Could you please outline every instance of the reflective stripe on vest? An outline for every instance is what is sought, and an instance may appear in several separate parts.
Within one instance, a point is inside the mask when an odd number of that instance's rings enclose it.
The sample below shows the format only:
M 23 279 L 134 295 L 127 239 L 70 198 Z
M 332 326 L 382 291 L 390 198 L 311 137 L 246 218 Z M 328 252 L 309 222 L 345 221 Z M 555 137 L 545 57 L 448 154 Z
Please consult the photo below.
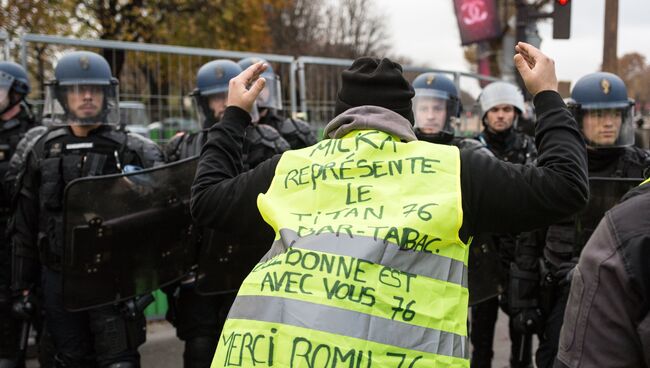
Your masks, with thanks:
M 394 137 L 380 131 L 353 131 L 343 138 L 323 141 L 312 147 L 286 153 L 280 158 L 270 190 L 258 197 L 258 206 L 263 217 L 275 229 L 276 239 L 271 249 L 244 281 L 224 327 L 212 367 L 242 366 L 281 367 L 468 367 L 467 330 L 467 246 L 457 237 L 462 221 L 459 154 L 457 148 L 420 142 L 403 143 Z

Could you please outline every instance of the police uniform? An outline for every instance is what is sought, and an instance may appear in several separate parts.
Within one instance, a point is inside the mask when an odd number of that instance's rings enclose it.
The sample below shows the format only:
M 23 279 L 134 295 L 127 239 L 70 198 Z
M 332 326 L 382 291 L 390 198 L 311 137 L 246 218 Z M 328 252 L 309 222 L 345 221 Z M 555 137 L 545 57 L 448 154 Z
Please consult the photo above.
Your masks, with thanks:
M 139 360 L 137 348 L 145 340 L 144 317 L 140 313 L 135 320 L 128 320 L 118 306 L 105 306 L 85 312 L 73 313 L 66 311 L 63 304 L 61 266 L 63 251 L 63 190 L 68 183 L 77 178 L 120 173 L 124 164 L 150 168 L 156 162 L 162 162 L 162 154 L 154 143 L 138 136 L 115 131 L 108 127 L 97 128 L 86 137 L 77 137 L 71 134 L 67 127 L 50 130 L 39 139 L 30 151 L 20 185 L 21 195 L 18 200 L 15 228 L 15 251 L 19 266 L 16 270 L 16 290 L 28 288 L 36 282 L 30 277 L 39 261 L 42 265 L 42 283 L 47 325 L 54 338 L 57 351 L 57 359 L 70 366 L 90 364 L 95 361 L 104 364 L 127 361 L 135 363 Z M 38 234 L 35 238 L 28 234 Z
M 218 338 L 235 295 L 234 292 L 216 295 L 203 295 L 198 292 L 195 282 L 195 275 L 191 275 L 180 283 L 164 288 L 170 302 L 167 318 L 176 328 L 178 337 L 185 342 L 184 368 L 193 368 L 208 367 L 214 354 Z M 245 156 L 242 161 L 246 169 L 253 168 L 263 161 L 290 148 L 288 144 L 274 128 L 268 125 L 256 124 L 247 127 L 244 145 Z M 210 127 L 220 123 L 207 118 L 203 125 L 204 129 L 195 133 L 179 132 L 165 147 L 166 162 L 171 162 L 197 156 L 210 135 Z M 225 60 L 217 60 L 203 66 L 196 78 L 200 89 L 194 92 L 195 99 L 201 99 L 200 90 L 227 91 L 228 81 L 241 70 L 233 62 Z M 210 246 L 210 242 L 216 239 L 220 247 L 224 242 L 237 241 L 223 233 L 202 227 L 200 240 L 202 248 Z M 210 110 L 204 110 L 200 115 L 208 117 L 214 113 Z M 195 101 L 197 106 L 208 106 L 200 101 Z M 214 69 L 223 69 L 224 73 L 215 73 Z M 217 263 L 210 268 L 221 267 Z
M 580 79 L 572 91 L 572 100 L 569 106 L 581 126 L 587 145 L 588 172 L 591 183 L 591 201 L 612 201 L 605 204 L 611 207 L 620 196 L 610 199 L 612 194 L 600 191 L 595 182 L 609 179 L 614 182 L 618 179 L 636 179 L 637 183 L 643 180 L 644 174 L 650 165 L 650 153 L 633 145 L 634 129 L 631 116 L 633 103 L 627 98 L 627 90 L 622 80 L 615 74 L 600 72 L 590 74 Z M 543 248 L 545 269 L 541 275 L 544 283 L 541 297 L 542 301 L 542 309 L 545 318 L 544 329 L 536 357 L 537 367 L 551 367 L 557 354 L 559 337 L 568 297 L 570 276 L 577 259 L 595 227 L 607 208 L 603 209 L 590 205 L 586 209 L 569 220 L 549 226 L 545 231 Z M 620 124 L 615 140 L 606 142 L 592 132 L 586 120 L 586 115 L 595 110 L 616 111 L 620 113 Z M 586 224 L 586 219 L 590 219 L 594 224 Z
M 538 367 L 551 367 L 557 353 L 560 330 L 563 323 L 566 304 L 568 299 L 569 285 L 568 281 L 564 279 L 566 272 L 561 272 L 567 267 L 572 267 L 592 232 L 577 234 L 575 221 L 569 221 L 549 226 L 545 232 L 543 254 L 546 269 L 543 274 L 544 288 L 542 297 L 543 302 L 543 312 L 545 317 L 544 330 L 536 358 Z M 636 178 L 641 179 L 650 166 L 650 152 L 630 145 L 626 147 L 608 149 L 603 152 L 599 150 L 587 150 L 589 177 L 608 178 Z M 591 193 L 593 197 L 604 193 Z
M 9 169 L 9 162 L 17 148 L 18 143 L 28 130 L 36 125 L 28 106 L 23 101 L 19 114 L 7 121 L 0 122 L 0 170 L 3 180 L 2 196 L 0 200 L 0 236 L 2 240 L 0 244 L 0 359 L 14 359 L 17 353 L 19 336 L 20 335 L 19 322 L 11 316 L 11 293 L 10 289 L 11 277 L 11 254 L 10 239 L 6 237 L 7 223 L 11 214 L 11 202 L 14 183 L 12 177 L 4 179 Z
M 11 278 L 11 253 L 10 240 L 6 235 L 7 226 L 11 213 L 11 204 L 14 180 L 12 175 L 5 176 L 9 171 L 9 162 L 26 132 L 37 124 L 30 110 L 30 106 L 24 101 L 25 97 L 31 90 L 28 76 L 25 70 L 18 64 L 6 61 L 0 61 L 0 115 L 6 115 L 5 120 L 0 119 L 0 177 L 2 184 L 0 191 L 0 367 L 20 365 L 25 362 L 15 362 L 19 357 L 19 346 L 20 324 L 11 314 L 12 297 L 10 288 Z
M 266 116 L 261 118 L 259 124 L 271 126 L 287 141 L 292 149 L 298 149 L 310 146 L 316 143 L 317 141 L 316 137 L 308 123 L 298 119 L 288 118 L 284 119 L 280 116 L 276 115 L 272 110 L 269 110 Z
M 62 272 L 64 249 L 63 193 L 66 185 L 78 178 L 121 173 L 128 165 L 147 168 L 163 161 L 162 152 L 153 142 L 141 136 L 115 130 L 109 124 L 117 124 L 117 80 L 112 78 L 110 68 L 105 59 L 94 53 L 81 51 L 66 54 L 60 59 L 54 71 L 55 78 L 46 89 L 46 109 L 56 123 L 73 122 L 86 132 L 87 136 L 76 136 L 70 126 L 54 126 L 30 143 L 17 186 L 17 205 L 12 233 L 14 250 L 13 261 L 14 266 L 12 282 L 14 290 L 21 293 L 32 289 L 37 282 L 35 276 L 40 269 L 46 325 L 52 337 L 56 351 L 56 367 L 84 367 L 96 365 L 110 367 L 139 367 L 139 355 L 137 349 L 145 340 L 145 321 L 141 310 L 126 314 L 120 304 L 109 305 L 78 312 L 70 312 L 64 306 Z M 70 104 L 71 93 L 82 96 L 84 105 L 101 104 L 96 114 L 79 117 Z
M 483 143 L 498 159 L 508 162 L 523 164 L 531 164 L 535 162 L 537 154 L 533 138 L 512 128 L 503 133 L 492 133 L 486 129 L 475 138 Z

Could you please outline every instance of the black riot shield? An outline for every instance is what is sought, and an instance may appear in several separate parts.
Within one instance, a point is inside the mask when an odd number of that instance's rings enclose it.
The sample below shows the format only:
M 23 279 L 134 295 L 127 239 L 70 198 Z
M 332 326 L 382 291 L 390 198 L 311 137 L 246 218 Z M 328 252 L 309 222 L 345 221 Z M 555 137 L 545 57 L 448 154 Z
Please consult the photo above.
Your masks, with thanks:
M 189 210 L 190 188 L 199 158 L 192 158 L 171 164 L 125 174 L 82 178 L 69 183 L 64 192 L 64 243 L 63 282 L 64 304 L 68 310 L 77 311 L 117 302 L 148 293 L 183 277 L 195 263 L 197 248 Z
M 623 195 L 633 188 L 639 185 L 644 180 L 641 178 L 621 178 L 599 177 L 589 177 L 590 196 L 588 204 L 576 217 L 575 224 L 575 241 L 579 248 L 575 251 L 580 251 L 584 246 L 607 211 L 619 202 Z
M 200 254 L 197 273 L 197 292 L 203 295 L 210 295 L 236 292 L 245 278 L 270 248 L 270 242 L 259 239 L 258 234 L 250 234 L 250 238 L 235 237 L 227 233 L 203 229 Z
M 469 304 L 470 306 L 492 298 L 502 293 L 504 281 L 502 275 L 504 274 L 496 245 L 490 235 L 481 235 L 474 238 L 471 243 L 468 264 L 468 274 Z

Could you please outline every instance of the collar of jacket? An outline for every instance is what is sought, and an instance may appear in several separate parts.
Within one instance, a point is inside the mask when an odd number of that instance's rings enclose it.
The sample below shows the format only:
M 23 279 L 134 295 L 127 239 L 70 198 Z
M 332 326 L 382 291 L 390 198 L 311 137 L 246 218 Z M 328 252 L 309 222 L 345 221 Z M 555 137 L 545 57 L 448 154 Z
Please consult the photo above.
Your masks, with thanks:
M 327 125 L 324 130 L 324 137 L 329 138 L 340 138 L 355 130 L 378 130 L 395 136 L 405 142 L 415 141 L 417 138 L 409 121 L 400 115 L 388 109 L 376 106 L 365 105 L 367 106 L 360 106 L 349 109 L 337 116 L 331 121 Z

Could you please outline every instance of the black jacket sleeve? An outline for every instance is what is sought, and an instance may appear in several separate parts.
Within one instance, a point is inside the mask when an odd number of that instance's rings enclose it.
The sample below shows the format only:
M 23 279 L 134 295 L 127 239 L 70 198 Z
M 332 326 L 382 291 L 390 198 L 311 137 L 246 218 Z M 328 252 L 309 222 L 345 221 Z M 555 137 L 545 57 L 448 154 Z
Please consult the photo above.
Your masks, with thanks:
M 535 96 L 534 101 L 538 118 L 535 141 L 538 149 L 537 166 L 512 164 L 493 159 L 467 151 L 461 153 L 461 179 L 464 217 L 461 238 L 466 239 L 468 235 L 486 232 L 498 233 L 527 231 L 556 222 L 578 211 L 587 203 L 588 195 L 587 161 L 585 144 L 576 122 L 558 94 L 551 91 L 544 91 Z
M 270 186 L 280 155 L 275 156 L 263 162 L 253 169 L 239 175 L 243 171 L 242 154 L 245 128 L 251 121 L 250 114 L 236 107 L 228 107 L 220 123 L 216 124 L 209 130 L 207 142 L 202 149 L 192 189 L 191 212 L 198 225 L 223 230 L 228 230 L 249 240 L 271 241 L 274 236 L 272 228 L 264 222 L 257 208 L 257 195 L 266 192 Z

